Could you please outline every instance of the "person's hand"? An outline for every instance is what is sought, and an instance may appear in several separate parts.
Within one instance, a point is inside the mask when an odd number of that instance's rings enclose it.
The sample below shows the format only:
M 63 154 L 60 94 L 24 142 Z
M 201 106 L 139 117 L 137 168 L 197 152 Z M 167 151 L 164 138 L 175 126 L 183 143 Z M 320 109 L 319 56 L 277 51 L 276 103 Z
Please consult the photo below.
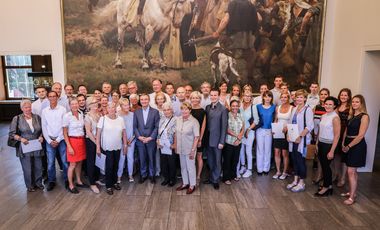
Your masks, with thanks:
M 334 157 L 334 152 L 330 151 L 329 153 L 328 151 L 327 158 L 328 160 L 332 160 Z
M 234 141 L 234 145 L 236 146 L 240 144 L 240 140 L 238 139 Z
M 301 137 L 300 136 L 296 138 L 295 143 L 299 144 L 301 141 Z
M 216 31 L 214 33 L 213 31 L 212 37 L 215 38 L 219 38 L 220 34 Z
M 218 149 L 222 150 L 224 146 L 223 144 L 218 144 Z
M 245 132 L 244 136 L 246 137 L 244 138 L 248 138 L 248 136 L 250 129 L 247 129 Z
M 157 147 L 160 148 L 164 147 L 160 145 L 160 142 L 158 138 L 156 142 L 157 143 Z
M 74 155 L 74 151 L 72 147 L 73 146 L 67 146 L 67 150 L 70 155 Z
M 193 153 L 192 152 L 189 156 L 190 161 L 191 160 L 194 160 L 195 157 Z
M 285 133 L 287 132 L 287 126 L 284 126 L 282 132 Z
M 98 146 L 96 149 L 96 153 L 98 157 L 99 156 L 100 158 L 101 154 L 101 150 Z
M 27 145 L 29 143 L 27 139 L 26 138 L 22 138 L 22 136 L 20 140 L 24 145 Z
M 42 138 L 44 137 L 39 137 L 38 139 L 40 143 L 42 143 L 44 139 Z
M 58 142 L 54 140 L 52 141 L 51 141 L 50 145 L 54 148 L 56 148 L 58 146 Z
M 175 144 L 173 144 L 169 147 L 172 149 L 175 149 L 176 148 Z
M 200 148 L 202 143 L 202 141 L 203 140 L 199 139 L 197 145 L 198 148 Z
M 345 154 L 346 153 L 349 151 L 349 147 L 347 146 L 343 146 L 342 150 Z

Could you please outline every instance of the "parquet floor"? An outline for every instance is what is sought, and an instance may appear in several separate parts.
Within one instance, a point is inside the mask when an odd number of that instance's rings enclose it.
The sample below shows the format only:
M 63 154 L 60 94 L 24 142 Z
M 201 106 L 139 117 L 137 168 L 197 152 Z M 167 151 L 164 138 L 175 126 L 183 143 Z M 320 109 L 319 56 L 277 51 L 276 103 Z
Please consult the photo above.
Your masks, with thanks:
M 328 198 L 313 198 L 316 187 L 310 184 L 309 178 L 306 192 L 295 194 L 284 189 L 286 182 L 272 180 L 270 175 L 258 177 L 256 173 L 251 179 L 245 179 L 228 186 L 223 184 L 218 192 L 210 186 L 202 185 L 191 196 L 167 187 L 162 187 L 158 182 L 155 186 L 149 183 L 142 184 L 123 182 L 121 191 L 116 191 L 112 197 L 103 192 L 97 195 L 86 189 L 81 189 L 80 195 L 73 195 L 64 190 L 61 180 L 52 192 L 45 192 L 39 191 L 32 193 L 27 192 L 24 185 L 21 168 L 19 161 L 15 156 L 14 150 L 6 147 L 8 124 L 0 123 L 0 229 L 52 229 L 56 230 L 65 229 L 129 229 L 134 230 L 145 229 L 201 229 L 208 230 L 263 229 L 267 230 L 274 229 L 380 229 L 380 173 L 360 173 L 359 178 L 359 192 L 357 203 L 349 207 L 342 204 L 343 200 L 338 194 L 344 190 L 334 188 L 334 195 Z M 57 177 L 62 178 L 59 171 Z

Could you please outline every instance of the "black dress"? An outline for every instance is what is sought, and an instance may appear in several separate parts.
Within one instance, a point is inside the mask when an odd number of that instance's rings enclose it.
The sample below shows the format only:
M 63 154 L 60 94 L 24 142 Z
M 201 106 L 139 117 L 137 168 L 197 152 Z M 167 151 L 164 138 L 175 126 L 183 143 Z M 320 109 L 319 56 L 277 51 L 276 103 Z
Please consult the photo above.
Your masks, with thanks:
M 365 139 L 363 138 L 359 143 L 351 147 L 349 150 L 346 154 L 346 165 L 349 167 L 364 167 L 366 163 L 366 159 L 367 147 Z M 355 116 L 348 120 L 347 128 L 347 132 L 345 140 L 345 146 L 346 146 L 355 138 L 351 138 L 348 136 L 357 136 L 359 133 L 359 131 L 361 123 L 361 119 L 363 115 L 367 115 L 364 113 L 360 113 L 359 115 Z
M 337 111 L 338 114 L 341 122 L 341 128 L 340 137 L 334 154 L 339 154 L 341 157 L 341 162 L 346 162 L 346 156 L 347 156 L 342 150 L 343 135 L 346 129 L 348 120 L 349 112 L 349 110 L 351 109 L 347 108 L 343 111 Z
M 191 114 L 199 123 L 200 129 L 202 128 L 202 124 L 204 119 L 206 115 L 206 113 L 204 109 L 202 108 L 198 108 L 200 109 L 193 109 L 191 110 Z M 203 148 L 203 144 L 204 142 L 202 141 L 201 147 L 197 148 L 197 152 L 202 152 Z

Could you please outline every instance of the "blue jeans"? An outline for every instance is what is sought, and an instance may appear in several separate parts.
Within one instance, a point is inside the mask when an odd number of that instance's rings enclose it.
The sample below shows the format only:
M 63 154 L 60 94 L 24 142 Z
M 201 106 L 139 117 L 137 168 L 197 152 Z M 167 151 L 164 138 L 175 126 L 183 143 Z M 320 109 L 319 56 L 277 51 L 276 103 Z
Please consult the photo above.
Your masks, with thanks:
M 67 176 L 67 172 L 68 166 L 66 158 L 66 144 L 64 140 L 62 140 L 56 148 L 52 147 L 50 144 L 46 143 L 46 147 L 48 163 L 48 181 L 51 182 L 55 182 L 56 180 L 56 171 L 55 162 L 56 154 L 57 150 L 58 150 L 60 158 L 61 158 L 63 165 L 63 176 L 65 181 L 69 180 L 68 179 Z

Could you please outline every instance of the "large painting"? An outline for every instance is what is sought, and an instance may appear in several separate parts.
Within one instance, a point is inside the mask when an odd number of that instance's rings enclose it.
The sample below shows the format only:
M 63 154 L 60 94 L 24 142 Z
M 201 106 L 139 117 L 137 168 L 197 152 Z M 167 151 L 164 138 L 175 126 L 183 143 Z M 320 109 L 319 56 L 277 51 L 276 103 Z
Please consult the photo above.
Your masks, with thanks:
M 302 87 L 319 80 L 323 36 L 325 0 L 154 0 L 62 0 L 67 81 L 75 85 L 86 84 L 90 91 L 100 87 L 101 82 L 108 81 L 116 87 L 119 83 L 136 80 L 141 91 L 150 91 L 150 81 L 155 78 L 178 85 L 190 84 L 197 89 L 204 80 L 216 85 L 222 81 L 227 81 L 230 85 L 236 83 L 253 85 L 255 91 L 263 83 L 272 83 L 274 75 L 283 75 L 292 88 Z

